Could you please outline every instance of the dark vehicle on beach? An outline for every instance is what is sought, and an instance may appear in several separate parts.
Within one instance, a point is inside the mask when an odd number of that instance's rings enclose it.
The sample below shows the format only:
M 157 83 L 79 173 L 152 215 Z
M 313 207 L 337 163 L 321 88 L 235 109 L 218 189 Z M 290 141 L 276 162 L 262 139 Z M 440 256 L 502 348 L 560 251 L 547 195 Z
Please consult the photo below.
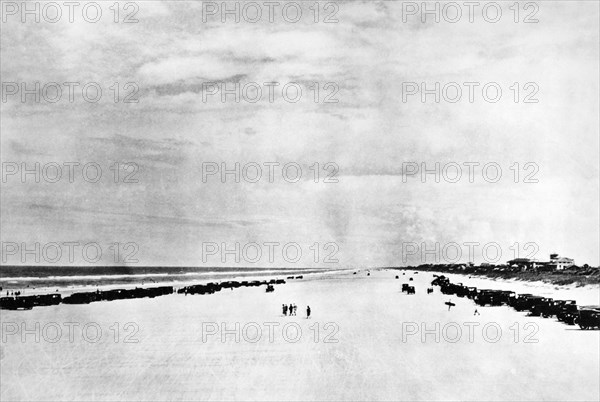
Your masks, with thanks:
M 466 296 L 470 299 L 474 299 L 474 298 L 477 294 L 477 288 L 475 287 L 468 287 Z
M 61 295 L 59 294 L 45 294 L 47 295 L 42 295 L 30 296 L 33 298 L 33 302 L 35 306 L 46 306 L 57 305 L 61 303 L 62 299 Z
M 443 276 L 436 276 L 434 280 L 431 283 L 432 286 L 441 286 L 444 284 L 450 283 L 449 282 L 449 281 L 446 277 L 442 275 Z
M 69 304 L 89 304 L 89 303 L 101 300 L 99 296 L 101 296 L 96 292 L 83 292 L 81 293 L 74 293 L 69 296 L 65 297 L 62 301 L 62 303 Z
M 543 313 L 547 311 L 553 302 L 553 298 L 541 298 L 543 299 L 536 300 L 529 310 L 530 311 L 529 316 L 542 316 Z
M 274 288 L 273 285 L 269 284 L 270 285 L 267 285 L 266 290 L 267 294 L 269 292 L 274 292 Z
M 451 283 L 447 282 L 445 282 L 440 284 L 440 290 L 442 294 L 454 294 L 455 292 L 455 285 Z
M 478 292 L 474 299 L 475 303 L 481 306 L 485 306 L 489 304 L 491 306 L 498 306 L 502 305 L 502 291 L 486 289 L 483 289 Z
M 34 301 L 29 297 L 2 297 L 0 300 L 0 308 L 4 309 L 15 310 L 31 310 L 34 306 Z
M 501 290 L 503 291 L 499 291 L 499 296 L 500 300 L 503 304 L 510 305 L 511 300 L 512 300 L 516 297 L 516 293 L 512 291 L 507 291 Z
M 14 304 L 14 298 L 12 297 L 0 297 L 0 309 L 12 309 L 12 308 Z
M 409 287 L 411 286 L 407 283 L 403 283 L 405 284 L 402 284 L 402 292 L 407 292 Z
M 455 289 L 455 292 L 456 296 L 461 297 L 466 297 L 468 294 L 468 287 L 463 285 L 462 283 L 458 283 Z
M 544 298 L 540 296 L 528 295 L 519 295 L 516 300 L 513 306 L 512 306 L 515 310 L 520 311 L 526 311 L 531 309 L 533 305 L 534 305 Z
M 576 305 L 576 300 L 553 300 L 552 302 L 547 304 L 548 305 L 541 306 L 541 316 L 546 318 L 554 316 L 558 316 L 558 315 L 566 305 Z
M 407 289 L 407 294 L 415 294 L 416 292 L 415 287 L 413 286 L 409 286 Z
M 589 329 L 598 328 L 600 329 L 600 306 L 585 306 L 579 311 L 579 315 L 576 319 L 575 322 L 579 325 L 581 329 L 585 330 Z
M 458 295 L 460 294 L 464 295 L 459 297 L 464 297 L 465 294 L 466 296 L 467 287 L 462 285 L 462 283 L 456 284 L 450 283 L 450 282 L 446 280 L 446 281 L 440 283 L 440 290 L 443 294 L 447 294 L 449 295 L 453 294 Z
M 27 310 L 31 309 L 36 306 L 47 306 L 56 305 L 60 304 L 62 299 L 60 294 L 49 294 L 45 295 L 38 295 L 15 297 L 4 297 L 0 298 L 0 308 L 16 310 L 23 309 Z
M 579 310 L 577 304 L 565 304 L 557 315 L 558 320 L 565 323 L 569 325 L 575 325 L 575 322 L 579 316 Z
M 520 294 L 515 296 L 515 297 L 510 299 L 508 305 L 514 308 L 515 306 L 525 298 L 533 296 L 534 295 L 530 294 L 524 293 L 525 294 Z
M 126 290 L 122 289 L 112 289 L 114 290 L 109 290 L 101 292 L 101 299 L 106 301 L 110 301 L 129 298 L 129 297 Z

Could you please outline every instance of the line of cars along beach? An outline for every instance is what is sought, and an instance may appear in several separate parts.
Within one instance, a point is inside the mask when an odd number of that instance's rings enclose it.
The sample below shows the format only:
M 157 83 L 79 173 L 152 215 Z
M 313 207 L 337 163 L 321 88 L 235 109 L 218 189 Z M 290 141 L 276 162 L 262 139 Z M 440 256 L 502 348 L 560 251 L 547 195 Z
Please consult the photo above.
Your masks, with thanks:
M 73 293 L 65 297 L 58 293 L 22 296 L 21 295 L 13 296 L 0 297 L 0 309 L 15 310 L 30 310 L 34 307 L 43 306 L 49 306 L 61 304 L 88 304 L 94 302 L 120 300 L 142 298 L 152 298 L 175 293 L 187 295 L 201 294 L 212 294 L 220 291 L 224 289 L 231 289 L 243 287 L 257 287 L 262 285 L 266 285 L 266 292 L 271 294 L 275 289 L 273 285 L 286 283 L 285 279 L 272 279 L 270 280 L 236 281 L 227 281 L 216 283 L 210 282 L 210 283 L 186 286 L 175 290 L 173 286 L 163 286 L 146 288 L 122 289 L 98 290 L 90 292 L 83 292 Z M 303 279 L 303 276 L 291 276 L 286 279 Z
M 441 294 L 452 295 L 473 300 L 479 306 L 498 306 L 507 305 L 520 312 L 527 311 L 529 316 L 540 316 L 546 318 L 555 317 L 560 321 L 569 325 L 578 325 L 584 330 L 596 328 L 600 329 L 600 306 L 578 306 L 575 300 L 556 300 L 551 298 L 524 293 L 518 294 L 512 291 L 487 289 L 478 289 L 474 287 L 466 286 L 461 283 L 453 283 L 443 275 L 434 275 L 434 279 L 431 283 L 432 286 L 439 286 Z

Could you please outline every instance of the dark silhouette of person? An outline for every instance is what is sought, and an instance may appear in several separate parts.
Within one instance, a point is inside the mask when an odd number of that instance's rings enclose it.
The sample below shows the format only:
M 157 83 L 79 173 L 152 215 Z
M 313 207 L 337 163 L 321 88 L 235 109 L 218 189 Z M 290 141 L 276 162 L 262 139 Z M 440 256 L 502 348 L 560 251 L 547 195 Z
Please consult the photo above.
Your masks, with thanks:
M 475 309 L 474 314 L 475 315 L 480 315 L 480 314 L 477 309 Z
M 293 314 L 293 306 L 291 303 L 289 306 L 289 315 L 292 316 Z
M 297 307 L 294 303 L 293 308 L 293 315 L 296 316 L 297 314 L 296 315 L 297 309 Z
M 282 306 L 283 315 L 286 316 L 287 316 L 288 306 L 284 304 Z
M 311 313 L 311 309 L 310 306 L 307 306 L 307 311 L 306 309 L 307 313 L 307 319 L 310 318 Z

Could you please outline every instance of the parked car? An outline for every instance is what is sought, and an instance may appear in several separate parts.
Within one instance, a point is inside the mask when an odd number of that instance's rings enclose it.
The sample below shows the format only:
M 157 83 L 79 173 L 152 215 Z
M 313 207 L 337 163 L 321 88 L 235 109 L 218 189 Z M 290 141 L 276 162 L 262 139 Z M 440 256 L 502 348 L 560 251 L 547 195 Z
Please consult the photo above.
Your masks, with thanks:
M 477 294 L 477 288 L 475 287 L 468 287 L 467 290 L 467 297 L 470 299 L 474 299 L 474 298 Z
M 596 328 L 600 328 L 600 306 L 585 306 L 579 311 L 579 315 L 576 319 L 576 323 L 584 330 Z
M 526 295 L 528 296 L 520 295 L 519 296 L 516 302 L 517 303 L 512 306 L 518 311 L 525 311 L 530 310 L 533 306 L 534 305 L 544 298 L 540 296 Z M 520 297 L 523 296 L 525 297 Z
M 506 291 L 502 290 L 504 291 L 499 291 L 499 295 L 500 301 L 504 304 L 509 305 L 509 304 L 513 298 L 514 299 L 516 297 L 516 293 L 512 291 Z
M 448 284 L 450 280 L 443 275 L 440 276 L 434 275 L 435 279 L 432 280 L 431 285 L 434 286 L 440 286 L 444 284 Z
M 565 304 L 557 315 L 558 320 L 565 323 L 569 325 L 575 325 L 575 321 L 579 316 L 579 310 L 577 304 Z
M 534 303 L 529 310 L 530 311 L 529 315 L 532 316 L 541 316 L 546 312 L 548 311 L 550 307 L 553 302 L 553 298 L 541 298 L 543 299 L 535 300 Z
M 569 304 L 576 305 L 576 300 L 554 300 L 548 305 L 543 307 L 541 313 L 542 317 L 548 318 L 549 317 L 556 316 L 560 313 L 564 306 Z
M 0 298 L 0 309 L 19 310 L 31 310 L 34 306 L 34 300 L 30 297 L 24 296 L 26 297 L 4 297 Z
M 455 290 L 455 294 L 459 297 L 466 297 L 468 294 L 468 287 L 463 285 L 464 284 L 460 283 L 456 285 Z
M 501 291 L 488 289 L 484 289 L 479 291 L 474 300 L 477 305 L 484 306 L 488 305 L 494 306 L 498 306 L 502 305 L 501 296 Z
M 89 304 L 89 303 L 101 300 L 99 292 L 82 292 L 80 293 L 74 293 L 64 298 L 62 302 L 66 304 Z
M 523 299 L 533 296 L 532 294 L 524 293 L 525 294 L 520 294 L 510 299 L 508 305 L 514 308 L 518 303 L 522 302 Z

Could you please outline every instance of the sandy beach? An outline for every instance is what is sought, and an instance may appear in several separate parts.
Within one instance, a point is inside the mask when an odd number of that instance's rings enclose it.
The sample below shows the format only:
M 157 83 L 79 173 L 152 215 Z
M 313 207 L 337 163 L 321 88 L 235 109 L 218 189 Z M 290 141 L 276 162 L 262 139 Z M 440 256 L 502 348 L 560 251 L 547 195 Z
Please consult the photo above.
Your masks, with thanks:
M 425 293 L 433 274 L 422 272 L 418 274 L 384 270 L 378 271 L 313 276 L 276 286 L 274 293 L 265 293 L 264 287 L 225 290 L 213 295 L 172 295 L 156 298 L 93 303 L 89 305 L 60 305 L 24 311 L 2 311 L 1 400 L 494 400 L 596 400 L 600 399 L 599 331 L 583 331 L 548 318 L 529 317 L 508 307 L 479 307 L 480 316 L 473 316 L 475 306 L 470 299 L 451 298 L 456 305 L 449 312 L 443 303 L 449 299 L 437 290 L 432 294 Z M 598 288 L 554 289 L 563 299 L 573 292 L 591 302 L 598 296 Z M 297 303 L 297 317 L 283 317 L 281 304 Z M 400 286 L 413 276 L 416 295 L 400 293 Z M 311 306 L 313 316 L 306 320 L 306 304 Z

